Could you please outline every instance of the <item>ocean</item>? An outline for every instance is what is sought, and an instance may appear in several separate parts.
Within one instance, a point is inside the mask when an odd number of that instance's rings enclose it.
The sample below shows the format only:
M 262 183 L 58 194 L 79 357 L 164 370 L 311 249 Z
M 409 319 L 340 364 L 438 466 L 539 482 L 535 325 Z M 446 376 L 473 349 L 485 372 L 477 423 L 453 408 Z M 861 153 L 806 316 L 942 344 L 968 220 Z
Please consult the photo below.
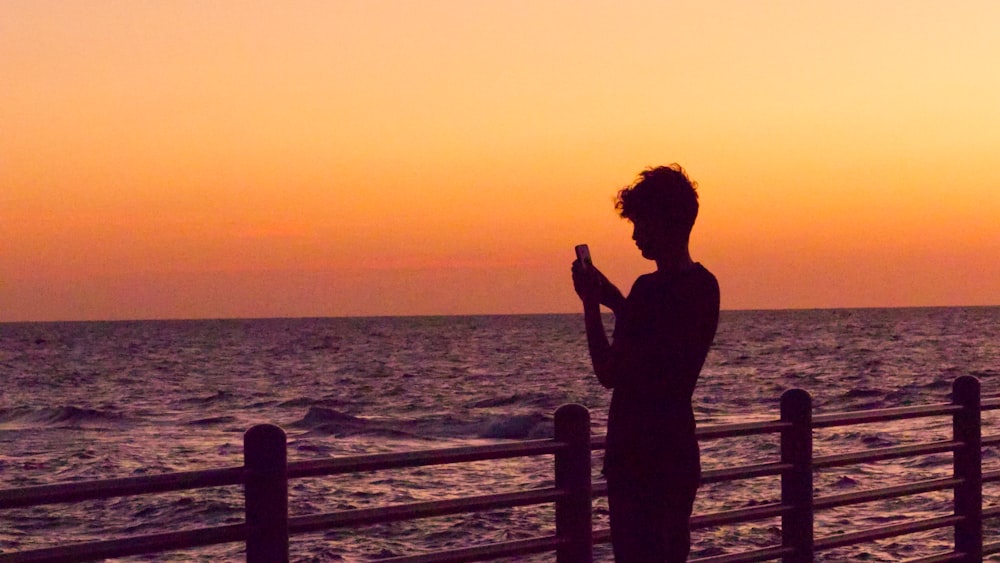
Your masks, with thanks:
M 288 431 L 290 460 L 466 445 L 551 435 L 551 414 L 561 403 L 578 402 L 591 409 L 594 434 L 603 434 L 610 394 L 592 376 L 580 314 L 556 315 L 33 323 L 0 323 L 0 489 L 242 465 L 242 433 L 254 423 L 273 422 Z M 947 402 L 953 378 L 968 374 L 981 378 L 984 396 L 996 396 L 1000 365 L 1000 307 L 723 311 L 718 334 L 695 393 L 695 413 L 701 425 L 777 418 L 780 393 L 796 386 L 811 392 L 816 413 Z M 242 491 L 236 487 L 0 511 L 0 552 L 242 521 Z M 538 458 L 296 480 L 291 483 L 290 513 L 296 515 L 550 485 L 552 460 Z M 292 537 L 292 561 L 357 561 L 528 537 L 553 531 L 552 507 L 527 507 Z M 816 475 L 817 494 L 832 494 L 948 475 L 952 468 L 949 454 L 832 469 Z M 950 511 L 949 493 L 934 493 L 819 512 L 816 517 L 817 536 L 873 527 Z M 815 431 L 816 455 L 911 443 L 950 435 L 950 420 L 921 419 Z M 821 554 L 818 561 L 897 561 L 946 549 L 952 541 L 947 528 Z M 773 545 L 781 537 L 778 520 L 695 531 L 692 558 Z M 777 478 L 703 486 L 695 506 L 696 513 L 743 507 L 779 498 Z M 701 444 L 704 469 L 777 460 L 776 436 L 708 441 Z M 242 560 L 242 545 L 230 544 L 131 560 L 182 561 Z M 984 449 L 985 469 L 998 469 L 998 450 Z M 993 412 L 984 414 L 984 434 L 997 433 Z M 595 503 L 597 527 L 606 525 L 605 504 Z M 1000 523 L 988 522 L 987 540 L 1000 538 Z M 607 546 L 596 549 L 597 560 L 611 560 Z M 1000 489 L 986 486 L 987 506 Z M 595 452 L 594 475 L 599 478 L 600 452 Z

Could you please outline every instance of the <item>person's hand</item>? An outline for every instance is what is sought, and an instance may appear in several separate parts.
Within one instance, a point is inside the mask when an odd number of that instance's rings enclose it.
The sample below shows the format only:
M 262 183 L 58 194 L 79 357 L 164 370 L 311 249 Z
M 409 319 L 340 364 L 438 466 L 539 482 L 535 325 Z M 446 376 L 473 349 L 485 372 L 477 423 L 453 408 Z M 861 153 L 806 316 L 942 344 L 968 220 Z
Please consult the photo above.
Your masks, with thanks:
M 615 311 L 624 301 L 624 297 L 614 284 L 610 282 L 604 274 L 592 264 L 585 266 L 578 260 L 573 262 L 572 269 L 574 288 L 585 305 L 602 304 Z
M 601 292 L 600 279 L 595 273 L 595 268 L 586 266 L 579 260 L 575 260 L 572 265 L 572 277 L 574 288 L 576 292 L 585 306 L 599 304 Z
M 624 304 L 625 298 L 621 292 L 597 267 L 590 266 L 593 271 L 600 279 L 601 290 L 600 303 L 617 313 Z

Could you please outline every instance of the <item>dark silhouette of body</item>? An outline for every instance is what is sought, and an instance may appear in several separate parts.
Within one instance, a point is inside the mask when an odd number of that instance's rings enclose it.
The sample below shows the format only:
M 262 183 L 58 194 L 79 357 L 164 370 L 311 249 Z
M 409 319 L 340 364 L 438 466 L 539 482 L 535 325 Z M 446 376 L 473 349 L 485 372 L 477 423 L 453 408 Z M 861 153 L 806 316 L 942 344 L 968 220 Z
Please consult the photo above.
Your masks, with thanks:
M 609 416 L 604 471 L 608 484 L 612 540 L 616 563 L 685 562 L 690 549 L 689 520 L 700 478 L 700 459 L 691 400 L 696 381 L 715 335 L 719 314 L 719 287 L 714 275 L 690 257 L 688 240 L 698 211 L 697 192 L 680 165 L 644 170 L 635 183 L 619 191 L 615 209 L 634 224 L 633 238 L 645 258 L 656 261 L 657 271 L 638 277 L 626 298 L 595 266 L 573 262 L 573 284 L 583 303 L 588 344 L 594 370 L 602 385 L 613 390 Z M 613 310 L 616 320 L 612 342 L 608 340 L 599 308 L 602 304 Z

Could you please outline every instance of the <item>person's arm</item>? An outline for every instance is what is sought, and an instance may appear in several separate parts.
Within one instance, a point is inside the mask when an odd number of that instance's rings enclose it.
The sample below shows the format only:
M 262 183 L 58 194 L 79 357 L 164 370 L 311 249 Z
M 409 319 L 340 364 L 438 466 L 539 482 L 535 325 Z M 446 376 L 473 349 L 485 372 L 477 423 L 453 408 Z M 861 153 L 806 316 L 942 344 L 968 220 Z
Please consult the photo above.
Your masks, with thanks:
M 606 306 L 616 315 L 620 315 L 624 309 L 625 303 L 625 297 L 617 287 L 599 270 L 595 267 L 591 266 L 595 274 L 600 280 L 601 287 L 600 304 Z
M 613 388 L 617 380 L 617 370 L 611 343 L 609 341 L 603 322 L 603 318 L 600 311 L 600 303 L 584 303 L 584 314 L 589 353 L 591 357 L 593 368 L 599 382 L 606 388 Z
M 612 346 L 607 336 L 600 307 L 603 303 L 618 315 L 623 310 L 625 299 L 619 290 L 598 270 L 592 266 L 584 268 L 578 261 L 573 263 L 573 277 L 574 287 L 583 302 L 585 325 L 589 351 L 595 373 L 600 383 L 607 388 L 613 388 L 617 378 L 617 371 L 613 357 Z

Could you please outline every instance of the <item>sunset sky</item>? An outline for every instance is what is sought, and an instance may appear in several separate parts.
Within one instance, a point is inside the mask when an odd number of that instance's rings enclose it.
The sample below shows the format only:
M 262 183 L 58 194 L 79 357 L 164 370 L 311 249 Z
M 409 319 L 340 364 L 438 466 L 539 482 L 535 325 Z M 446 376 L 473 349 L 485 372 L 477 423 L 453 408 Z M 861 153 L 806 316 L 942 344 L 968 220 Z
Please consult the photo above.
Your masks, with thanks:
M 625 291 L 637 275 L 653 268 L 632 245 L 630 225 L 614 214 L 612 195 L 646 166 L 679 162 L 699 184 L 702 210 L 692 238 L 692 255 L 720 278 L 723 309 L 1000 305 L 1000 2 L 984 1 L 485 1 L 450 0 L 222 1 L 81 1 L 5 0 L 0 6 L 0 321 L 571 312 L 580 309 L 568 276 L 575 243 L 590 243 L 595 262 Z

